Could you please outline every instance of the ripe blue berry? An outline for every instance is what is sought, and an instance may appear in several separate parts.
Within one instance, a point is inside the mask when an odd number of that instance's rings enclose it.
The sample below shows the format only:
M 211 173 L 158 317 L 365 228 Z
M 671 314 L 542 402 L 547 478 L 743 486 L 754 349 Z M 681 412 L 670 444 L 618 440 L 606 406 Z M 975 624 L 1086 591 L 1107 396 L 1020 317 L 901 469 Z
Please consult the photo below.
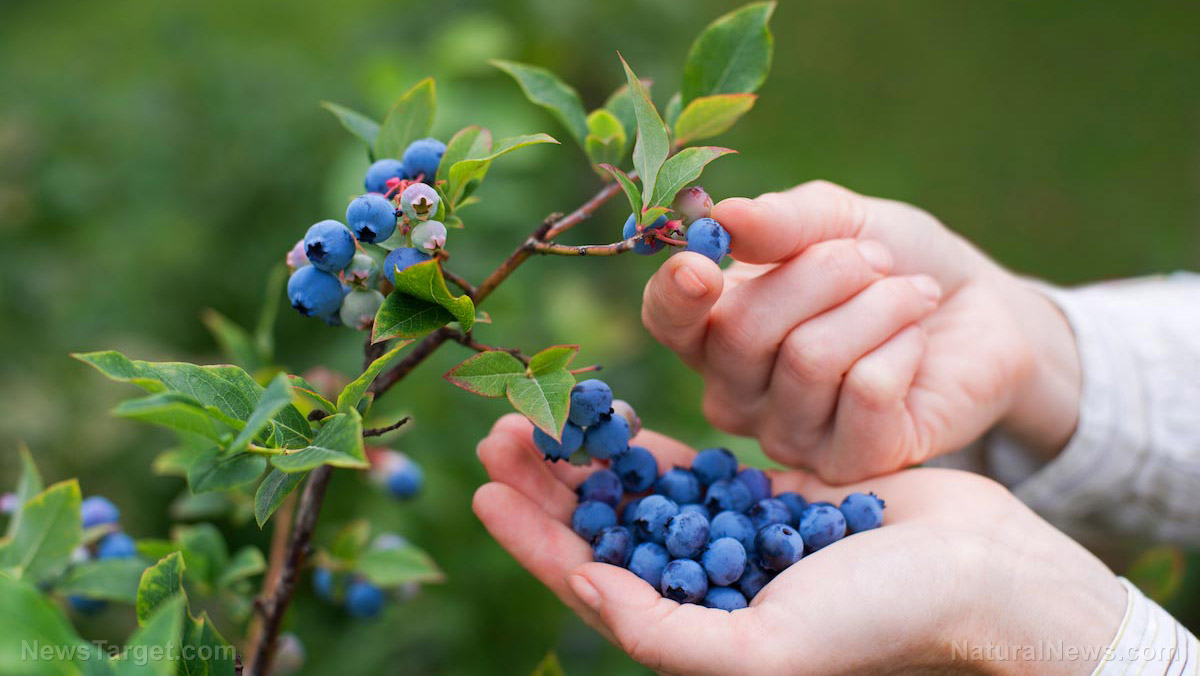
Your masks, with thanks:
M 783 570 L 802 558 L 804 551 L 804 542 L 800 534 L 794 529 L 784 524 L 772 524 L 759 531 L 755 540 L 755 549 L 761 566 L 765 569 L 778 572 Z
M 848 531 L 852 533 L 856 533 L 882 526 L 883 510 L 887 504 L 873 493 L 865 494 L 857 491 L 845 497 L 839 509 L 845 518 Z
M 660 589 L 663 571 L 670 561 L 669 553 L 662 545 L 652 542 L 644 542 L 637 545 L 634 549 L 628 565 L 630 571 L 648 583 L 656 590 Z
M 736 457 L 726 448 L 708 448 L 697 453 L 692 462 L 692 470 L 702 485 L 706 487 L 719 480 L 726 479 L 732 479 L 736 476 L 738 464 Z
M 740 471 L 737 476 L 737 480 L 745 484 L 749 490 L 754 502 L 771 497 L 772 491 L 770 478 L 761 470 L 756 468 L 747 468 Z
M 663 241 L 649 235 L 651 231 L 663 228 L 667 222 L 665 214 L 643 229 L 645 237 L 640 239 L 634 244 L 633 251 L 641 255 L 652 255 L 662 250 L 667 245 Z M 622 238 L 627 239 L 637 234 L 636 216 L 632 213 L 625 223 L 622 230 Z
M 313 570 L 312 580 L 314 592 L 317 597 L 323 600 L 332 602 L 334 599 L 334 577 L 332 571 L 326 568 L 317 568 Z
M 640 503 L 643 498 L 635 498 L 628 501 L 622 509 L 620 513 L 620 524 L 632 528 L 636 517 L 636 512 Z
M 633 407 L 627 402 L 616 398 L 612 403 L 612 415 L 621 417 L 625 419 L 629 426 L 631 438 L 636 437 L 642 429 L 642 425 L 641 421 Z
M 575 424 L 585 427 L 598 423 L 601 415 L 609 413 L 613 403 L 613 396 L 610 387 L 603 381 L 596 379 L 588 379 L 577 384 L 571 389 L 569 419 Z
M 447 228 L 442 222 L 434 220 L 427 220 L 417 225 L 412 229 L 411 236 L 413 245 L 428 254 L 432 255 L 444 247 L 447 239 Z
M 342 324 L 356 330 L 365 330 L 372 326 L 378 311 L 385 299 L 382 293 L 374 289 L 355 289 L 345 296 L 338 312 L 338 316 Z
M 701 218 L 688 226 L 686 234 L 687 250 L 701 254 L 719 264 L 728 252 L 731 239 L 729 233 L 716 221 L 710 218 Z
M 288 298 L 293 308 L 303 315 L 311 317 L 328 317 L 336 314 L 340 308 L 345 294 L 343 286 L 336 276 L 312 266 L 305 266 L 293 273 L 289 279 L 287 287 Z
M 710 541 L 726 537 L 738 540 L 747 552 L 753 552 L 756 531 L 749 517 L 742 513 L 734 511 L 722 511 L 712 518 L 710 526 Z
M 334 220 L 325 220 L 317 223 L 309 228 L 304 238 L 305 254 L 310 263 L 317 269 L 336 274 L 348 266 L 355 254 L 355 243 L 354 236 L 346 226 Z
M 628 423 L 624 418 L 604 414 L 597 423 L 587 428 L 585 432 L 583 445 L 586 452 L 594 458 L 605 459 L 616 457 L 624 453 L 629 447 L 630 436 Z
M 745 597 L 739 590 L 729 587 L 710 587 L 702 602 L 704 606 L 731 612 L 740 609 L 748 607 L 748 603 Z
M 747 561 L 747 553 L 745 548 L 738 540 L 731 537 L 723 537 L 713 540 L 700 559 L 712 585 L 727 586 L 732 584 L 742 577 Z
M 844 537 L 846 533 L 847 522 L 841 511 L 829 503 L 818 502 L 810 505 L 803 512 L 797 528 L 811 552 L 816 551 Z
M 747 512 L 756 530 L 760 530 L 769 525 L 777 523 L 784 524 L 790 524 L 792 519 L 791 511 L 783 501 L 773 498 L 768 498 L 757 501 Z
M 434 183 L 439 165 L 445 150 L 445 144 L 433 138 L 426 138 L 414 141 L 406 148 L 402 156 L 402 161 L 410 176 L 415 180 L 419 179 L 431 185 Z
M 695 561 L 688 559 L 676 559 L 667 564 L 663 571 L 660 585 L 663 596 L 681 603 L 697 603 L 703 599 L 708 590 L 708 582 L 707 577 L 701 565 Z
M 406 462 L 398 463 L 396 467 L 392 468 L 386 479 L 386 486 L 390 494 L 399 499 L 405 500 L 415 497 L 421 490 L 423 483 L 423 471 L 417 463 L 405 457 Z
M 81 504 L 81 512 L 82 524 L 85 529 L 100 525 L 117 523 L 120 513 L 118 509 L 111 501 L 101 496 L 92 496 L 83 500 Z
M 389 179 L 395 178 L 403 180 L 408 179 L 410 175 L 401 161 L 390 158 L 386 158 L 374 162 L 367 170 L 364 181 L 365 190 L 370 193 L 384 193 L 388 191 L 387 183 Z
M 672 203 L 672 210 L 686 226 L 700 219 L 707 218 L 710 214 L 713 204 L 712 199 L 701 186 L 694 186 L 678 191 Z
M 790 521 L 791 525 L 796 526 L 804 509 L 808 506 L 807 500 L 799 494 L 791 491 L 778 493 L 775 497 L 785 503 L 788 507 L 792 515 Z
M 654 492 L 666 496 L 678 504 L 696 503 L 702 499 L 702 490 L 699 480 L 690 470 L 679 467 L 675 467 L 664 473 L 655 484 Z
M 638 506 L 634 522 L 634 526 L 642 539 L 664 544 L 667 532 L 667 525 L 671 518 L 677 515 L 679 511 L 677 504 L 663 496 L 656 494 L 644 497 Z
M 435 217 L 440 201 L 440 197 L 434 188 L 423 183 L 415 183 L 405 188 L 400 197 L 400 205 L 405 215 L 413 226 L 420 222 L 429 220 Z
M 590 544 L 598 534 L 606 528 L 617 525 L 617 519 L 616 514 L 612 507 L 606 503 L 595 501 L 589 501 L 581 504 L 576 508 L 572 516 L 572 530 Z
M 741 481 L 737 479 L 727 480 L 717 480 L 707 488 L 704 503 L 711 513 L 716 513 L 727 510 L 738 512 L 743 512 L 753 504 L 754 500 L 749 488 Z
M 580 502 L 597 501 L 606 503 L 615 509 L 619 504 L 623 495 L 622 484 L 616 473 L 609 469 L 601 469 L 593 473 L 578 486 L 576 490 Z
M 96 556 L 98 560 L 132 558 L 137 556 L 137 549 L 135 541 L 125 533 L 115 532 L 102 537 L 97 546 Z
M 680 513 L 693 512 L 704 517 L 707 521 L 710 515 L 706 507 L 698 503 L 688 503 L 679 506 Z
M 709 522 L 706 517 L 691 511 L 687 512 L 682 511 L 668 521 L 665 542 L 668 552 L 675 558 L 697 558 L 708 544 L 709 532 Z
M 67 600 L 73 610 L 84 615 L 92 615 L 97 613 L 107 607 L 107 603 L 102 600 L 95 599 L 74 595 L 70 595 Z
M 769 583 L 773 576 L 772 572 L 764 570 L 754 559 L 754 557 L 749 557 L 745 570 L 741 578 L 737 581 L 737 586 L 747 600 L 751 600 Z
M 619 455 L 612 461 L 612 468 L 618 475 L 626 491 L 632 493 L 639 493 L 647 490 L 653 485 L 658 473 L 658 465 L 655 456 L 646 448 L 639 446 L 630 446 L 627 452 Z
M 582 446 L 584 438 L 584 430 L 567 421 L 560 435 L 561 441 L 554 440 L 551 436 L 535 426 L 533 433 L 533 438 L 535 445 L 543 454 L 546 460 L 554 461 L 563 460 L 567 458 Z
M 383 267 L 385 275 L 390 282 L 395 283 L 396 270 L 402 271 L 413 265 L 426 262 L 432 260 L 431 256 L 416 248 L 408 247 L 401 247 L 390 252 L 385 259 Z
M 347 585 L 345 597 L 345 605 L 347 613 L 356 618 L 370 618 L 379 614 L 384 604 L 384 593 L 380 588 L 363 579 L 357 579 L 352 581 Z
M 391 201 L 378 193 L 368 193 L 352 200 L 346 210 L 346 222 L 358 240 L 367 243 L 381 242 L 391 236 L 396 227 L 395 207 Z
M 613 526 L 602 529 L 595 539 L 593 546 L 594 561 L 620 566 L 624 566 L 629 562 L 634 546 L 634 538 L 628 529 L 622 526 Z

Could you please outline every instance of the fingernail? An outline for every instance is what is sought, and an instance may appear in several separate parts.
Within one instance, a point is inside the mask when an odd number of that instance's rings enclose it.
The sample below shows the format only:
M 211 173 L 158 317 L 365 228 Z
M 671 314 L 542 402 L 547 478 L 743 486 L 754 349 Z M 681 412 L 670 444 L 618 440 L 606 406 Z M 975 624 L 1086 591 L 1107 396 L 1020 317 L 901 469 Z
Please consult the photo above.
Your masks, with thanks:
M 585 605 L 594 610 L 598 610 L 601 602 L 600 595 L 594 586 L 584 577 L 580 575 L 570 575 L 567 581 L 572 591 Z
M 942 291 L 940 286 L 933 278 L 926 275 L 916 275 L 910 277 L 910 281 L 915 288 L 923 295 L 932 301 L 936 301 L 941 297 Z
M 686 265 L 680 265 L 673 274 L 673 278 L 676 285 L 684 294 L 695 299 L 703 297 L 707 292 L 707 288 L 696 273 Z
M 860 254 L 873 270 L 880 273 L 886 273 L 891 270 L 892 262 L 892 258 L 890 252 L 884 245 L 879 242 L 870 240 L 856 242 L 856 246 Z

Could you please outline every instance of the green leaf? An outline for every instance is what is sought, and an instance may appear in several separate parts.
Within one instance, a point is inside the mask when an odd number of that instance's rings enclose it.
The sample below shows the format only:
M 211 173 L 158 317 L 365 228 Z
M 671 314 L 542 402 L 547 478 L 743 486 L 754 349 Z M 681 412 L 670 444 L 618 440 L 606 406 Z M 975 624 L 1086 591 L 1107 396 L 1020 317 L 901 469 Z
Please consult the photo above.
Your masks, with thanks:
M 202 321 L 213 337 L 225 358 L 234 363 L 252 372 L 257 370 L 261 365 L 253 337 L 243 328 L 221 313 L 210 308 L 203 311 L 201 315 Z
M 451 203 L 457 204 L 469 194 L 467 187 L 473 182 L 481 182 L 495 159 L 514 150 L 534 145 L 550 143 L 555 145 L 560 142 L 545 133 L 538 133 L 501 139 L 490 152 L 479 156 L 471 157 L 456 162 L 450 167 L 448 184 L 451 188 L 448 193 Z
M 632 214 L 640 214 L 642 209 L 642 195 L 637 185 L 622 171 L 617 167 L 607 164 L 598 165 L 602 170 L 606 171 L 616 179 L 621 187 L 629 202 Z
M 371 527 L 369 521 L 365 519 L 356 519 L 343 526 L 335 535 L 330 546 L 329 554 L 335 559 L 349 563 L 355 562 L 367 546 L 369 540 Z
M 172 552 L 144 571 L 141 577 L 136 596 L 136 607 L 139 624 L 145 625 L 158 608 L 182 592 L 183 576 L 185 566 L 181 552 Z
M 21 441 L 19 448 L 22 470 L 14 494 L 15 508 L 8 525 L 5 538 L 10 539 L 16 531 L 21 518 L 25 503 L 43 490 L 43 481 L 39 471 L 27 446 Z
M 221 422 L 220 416 L 215 416 L 203 405 L 193 397 L 177 392 L 161 392 L 123 401 L 112 410 L 113 415 L 129 419 L 136 420 L 202 436 L 214 441 L 221 441 L 228 426 Z
M 91 599 L 113 601 L 132 604 L 136 602 L 140 579 L 147 566 L 144 560 L 136 558 L 94 560 L 81 563 L 71 567 L 64 577 L 54 585 L 55 591 L 64 594 L 76 595 Z
M 337 402 L 337 410 L 344 413 L 357 408 L 360 402 L 374 380 L 396 357 L 402 350 L 410 344 L 410 340 L 399 341 L 391 350 L 374 360 L 361 375 L 347 385 L 339 395 Z
M 132 636 L 126 646 L 122 657 L 113 661 L 116 676 L 172 676 L 176 673 L 178 660 L 182 652 L 182 633 L 187 599 L 180 593 L 172 598 L 162 598 L 153 612 L 143 617 L 139 599 L 139 619 L 141 626 Z
M 674 125 L 676 146 L 684 146 L 694 141 L 719 135 L 733 126 L 739 118 L 752 108 L 757 98 L 754 94 L 745 93 L 741 94 L 721 94 L 694 99 L 680 115 Z
M 316 387 L 307 382 L 303 377 L 292 374 L 288 374 L 287 378 L 295 393 L 299 395 L 313 406 L 321 409 L 328 413 L 332 413 L 336 412 L 336 406 L 331 402 L 318 393 Z
M 31 583 L 0 573 L 0 646 L 0 673 L 9 676 L 77 676 L 82 673 L 89 673 L 83 663 L 91 658 L 102 657 L 102 651 L 83 641 L 59 608 L 55 605 Z M 39 659 L 30 659 L 24 648 L 39 645 Z M 49 659 L 40 659 L 42 650 L 53 650 Z
M 179 666 L 179 676 L 235 676 L 236 650 L 215 628 L 205 612 L 200 618 L 185 617 L 183 632 L 183 642 L 188 648 L 182 656 L 183 660 Z
M 326 418 L 311 445 L 304 449 L 271 457 L 271 465 L 285 472 L 304 472 L 325 464 L 337 467 L 364 469 L 369 467 L 363 446 L 361 418 L 355 410 L 347 413 L 340 413 Z
M 271 270 L 267 282 L 265 295 L 253 336 L 255 348 L 263 366 L 269 365 L 274 359 L 274 328 L 278 314 L 280 303 L 280 299 L 284 297 L 284 291 L 288 273 L 287 267 L 282 263 L 277 263 Z
M 568 129 L 574 138 L 582 145 L 588 133 L 585 113 L 580 97 L 576 90 L 565 83 L 552 73 L 544 68 L 503 60 L 491 60 L 491 64 L 504 71 L 514 78 L 524 93 L 527 99 L 547 110 Z
M 250 442 L 263 430 L 268 427 L 270 421 L 286 407 L 292 405 L 291 390 L 286 374 L 281 373 L 276 375 L 264 390 L 259 400 L 250 416 L 246 421 L 245 425 L 225 450 L 224 454 L 231 455 L 246 450 Z
M 206 592 L 214 586 L 217 577 L 228 563 L 228 549 L 223 537 L 216 527 L 208 523 L 202 523 L 190 526 L 180 526 L 174 530 L 174 540 L 179 543 L 188 579 L 202 583 Z
M 648 207 L 642 210 L 642 219 L 647 224 L 652 223 L 662 216 L 668 213 L 670 209 L 664 206 L 654 206 L 652 207 Z
M 465 390 L 482 396 L 496 398 L 505 396 L 510 381 L 515 378 L 523 378 L 526 373 L 526 367 L 522 362 L 510 353 L 498 350 L 477 353 L 456 366 L 443 376 L 447 381 Z
M 369 117 L 345 107 L 328 101 L 323 101 L 319 104 L 334 115 L 346 130 L 366 144 L 369 152 L 373 152 L 380 129 L 380 125 Z
M 477 125 L 469 125 L 458 132 L 448 141 L 438 168 L 437 181 L 448 181 L 450 167 L 457 162 L 473 157 L 482 156 L 490 153 L 492 146 L 492 139 L 490 131 Z
M 400 158 L 404 151 L 411 142 L 428 136 L 432 133 L 434 113 L 436 105 L 435 85 L 433 78 L 426 78 L 412 87 L 395 102 L 382 123 L 374 144 L 375 158 Z
M 624 155 L 627 139 L 624 128 L 618 118 L 610 111 L 603 109 L 597 109 L 588 116 L 587 121 L 589 132 L 585 140 L 585 149 L 589 159 L 594 165 L 607 164 L 618 164 Z
M 278 469 L 272 469 L 259 486 L 255 496 L 254 512 L 256 521 L 261 529 L 287 497 L 305 478 L 306 473 L 296 473 L 284 472 Z
M 356 571 L 375 584 L 385 588 L 396 587 L 413 582 L 431 583 L 443 581 L 445 576 L 430 556 L 422 550 L 413 546 L 391 549 L 368 549 L 358 557 Z
M 718 158 L 736 151 L 725 148 L 711 146 L 687 147 L 667 160 L 660 171 L 656 185 L 655 192 L 650 201 L 651 206 L 669 206 L 678 191 L 699 178 L 707 164 Z
M 627 140 L 635 137 L 637 130 L 637 120 L 632 97 L 628 84 L 623 84 L 608 98 L 603 107 L 611 112 L 621 123 L 624 129 Z M 652 81 L 648 79 L 642 79 L 643 88 L 649 91 L 652 86 Z
M 534 377 L 514 379 L 510 382 L 507 391 L 508 399 L 515 409 L 526 416 L 534 424 L 556 440 L 560 439 L 562 429 L 567 419 L 570 391 L 576 382 L 574 376 L 564 369 L 550 372 Z
M 237 551 L 221 572 L 216 582 L 218 587 L 225 588 L 240 580 L 263 573 L 267 568 L 266 560 L 260 550 L 252 546 L 245 546 Z
M 266 460 L 262 456 L 245 452 L 230 456 L 222 453 L 219 447 L 214 446 L 196 458 L 188 467 L 187 476 L 190 490 L 194 494 L 231 490 L 255 481 L 262 473 L 266 467 Z
M 754 92 L 763 84 L 770 68 L 773 48 L 773 37 L 767 25 L 777 4 L 773 1 L 748 5 L 720 17 L 706 28 L 692 44 L 685 62 L 681 94 L 685 105 L 700 97 L 721 94 Z
M 436 259 L 409 266 L 395 275 L 395 290 L 386 298 L 375 319 L 372 340 L 377 342 L 391 338 L 416 338 L 455 320 L 459 321 L 463 331 L 468 331 L 474 322 L 475 312 L 474 303 L 467 295 L 453 296 L 447 286 L 439 263 Z
M 54 484 L 26 502 L 21 511 L 21 517 L 12 536 L 0 551 L 0 568 L 7 569 L 13 576 L 39 582 L 59 573 L 67 564 L 73 551 L 82 541 L 82 524 L 80 511 L 81 495 L 77 481 L 73 479 Z
M 559 660 L 554 652 L 550 652 L 545 657 L 533 671 L 531 676 L 566 676 Z
M 633 150 L 633 163 L 641 178 L 643 186 L 643 207 L 650 205 L 645 201 L 654 191 L 654 184 L 659 171 L 670 151 L 670 144 L 667 130 L 652 102 L 646 89 L 622 56 L 621 59 L 631 91 L 638 128 L 637 140 Z
M 664 110 L 664 121 L 669 129 L 673 129 L 681 113 L 682 103 L 681 94 L 677 91 L 668 101 L 667 105 Z M 676 139 L 676 146 L 681 144 Z
M 537 353 L 530 359 L 529 372 L 535 377 L 559 370 L 565 370 L 574 359 L 580 349 L 580 345 L 559 345 L 546 348 Z

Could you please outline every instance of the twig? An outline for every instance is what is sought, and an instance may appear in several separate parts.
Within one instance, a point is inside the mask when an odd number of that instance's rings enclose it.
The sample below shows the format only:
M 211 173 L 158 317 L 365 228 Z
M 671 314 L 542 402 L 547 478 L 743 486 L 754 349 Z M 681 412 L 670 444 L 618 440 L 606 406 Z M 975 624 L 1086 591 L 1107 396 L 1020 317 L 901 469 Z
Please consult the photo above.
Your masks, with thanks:
M 470 298 L 474 299 L 476 295 L 477 291 L 476 287 L 463 277 L 451 271 L 443 266 L 442 271 L 445 278 L 457 286 Z
M 372 332 L 368 331 L 367 332 L 363 353 L 364 352 L 363 370 L 367 369 L 371 363 L 386 353 L 389 341 L 384 340 L 377 343 L 372 343 Z
M 525 355 L 517 348 L 507 348 L 488 345 L 477 341 L 469 334 L 464 334 L 461 332 L 456 331 L 451 335 L 451 339 L 477 352 L 500 351 L 506 352 L 512 355 L 528 366 L 530 358 Z
M 534 253 L 545 255 L 574 256 L 614 256 L 632 250 L 639 240 L 644 238 L 644 235 L 635 235 L 628 239 L 604 245 L 580 245 L 576 246 L 557 244 L 549 242 L 534 241 L 528 244 L 529 249 Z
M 362 434 L 363 438 L 378 437 L 400 428 L 409 422 L 412 418 L 406 417 L 391 425 L 380 428 L 369 428 L 364 430 Z

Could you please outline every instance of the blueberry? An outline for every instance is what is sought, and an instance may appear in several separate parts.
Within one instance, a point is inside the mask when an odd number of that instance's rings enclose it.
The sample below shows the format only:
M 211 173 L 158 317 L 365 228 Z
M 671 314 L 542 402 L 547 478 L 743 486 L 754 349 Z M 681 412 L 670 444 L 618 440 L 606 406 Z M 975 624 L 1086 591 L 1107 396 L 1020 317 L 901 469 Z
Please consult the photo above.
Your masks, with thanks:
M 682 603 L 696 603 L 703 599 L 708 590 L 708 582 L 706 574 L 700 564 L 690 559 L 676 559 L 667 564 L 663 571 L 660 586 L 663 597 Z
M 753 552 L 756 531 L 749 517 L 739 512 L 733 511 L 722 511 L 712 518 L 710 525 L 710 541 L 726 537 L 732 538 L 739 541 L 747 552 Z
M 635 437 L 642 431 L 642 423 L 635 410 L 628 402 L 616 398 L 612 403 L 612 414 L 624 418 L 629 425 L 631 438 Z
M 748 607 L 748 603 L 746 598 L 739 590 L 729 587 L 710 587 L 702 602 L 704 606 L 731 612 L 740 609 Z
M 384 532 L 378 534 L 371 543 L 370 550 L 382 551 L 404 549 L 408 548 L 410 544 L 406 538 L 396 533 L 390 532 Z
M 773 576 L 771 572 L 763 569 L 754 559 L 754 557 L 749 557 L 747 561 L 746 567 L 741 578 L 737 581 L 737 586 L 747 600 L 751 600 L 769 583 Z
M 571 389 L 569 419 L 576 424 L 584 427 L 598 423 L 602 414 L 607 414 L 612 409 L 613 399 L 611 388 L 603 381 L 596 379 L 588 379 L 577 384 Z
M 675 467 L 664 473 L 655 484 L 654 492 L 666 496 L 678 504 L 695 503 L 700 501 L 702 497 L 702 489 L 699 481 L 690 470 L 679 467 Z
M 672 204 L 672 210 L 682 221 L 686 225 L 709 216 L 713 205 L 712 199 L 701 186 L 693 186 L 677 192 Z
M 756 468 L 747 468 L 740 471 L 737 476 L 737 480 L 745 484 L 750 491 L 751 497 L 754 502 L 771 497 L 772 491 L 770 478 L 761 470 Z
M 595 501 L 589 501 L 581 504 L 576 508 L 572 516 L 572 529 L 581 537 L 590 543 L 603 529 L 617 525 L 617 518 L 613 507 L 606 503 Z
M 388 179 L 397 178 L 403 180 L 407 179 L 411 176 L 401 161 L 396 159 L 386 158 L 377 161 L 370 166 L 365 175 L 364 185 L 367 192 L 372 193 L 384 193 L 388 191 L 387 183 Z
M 577 487 L 576 491 L 580 502 L 597 501 L 606 503 L 614 508 L 618 506 L 623 496 L 622 484 L 616 473 L 609 469 L 602 469 L 594 472 Z
M 394 204 L 382 195 L 375 193 L 368 193 L 352 200 L 345 211 L 346 222 L 358 240 L 367 243 L 380 242 L 390 237 L 395 230 L 397 221 Z
M 702 516 L 703 516 L 707 521 L 710 515 L 706 507 L 698 503 L 690 503 L 686 504 L 680 505 L 679 509 L 681 513 L 693 512 Z
M 679 513 L 678 505 L 664 496 L 655 494 L 643 498 L 638 506 L 634 521 L 634 525 L 640 536 L 644 539 L 661 544 L 665 543 L 668 521 Z
M 709 536 L 709 521 L 705 516 L 692 512 L 680 512 L 668 521 L 666 530 L 665 545 L 672 557 L 693 559 L 698 557 L 707 545 Z
M 434 220 L 427 220 L 415 226 L 411 232 L 411 236 L 414 246 L 431 255 L 444 247 L 447 239 L 447 228 L 442 222 Z
M 82 524 L 85 529 L 100 525 L 115 524 L 119 519 L 120 513 L 118 509 L 111 501 L 101 496 L 92 496 L 83 500 L 81 504 L 81 512 Z
M 372 326 L 378 311 L 386 299 L 381 293 L 374 289 L 355 289 L 345 296 L 338 312 L 338 316 L 342 324 L 356 330 L 366 330 Z
M 662 545 L 652 542 L 642 542 L 635 547 L 629 561 L 628 569 L 633 573 L 654 587 L 656 591 L 660 589 L 663 571 L 670 561 L 669 553 Z
M 305 255 L 312 265 L 318 269 L 332 273 L 337 273 L 344 269 L 351 261 L 355 252 L 355 243 L 354 236 L 346 226 L 334 220 L 324 220 L 315 224 L 308 229 L 304 239 Z
M 312 579 L 313 589 L 317 597 L 323 600 L 332 602 L 334 599 L 334 576 L 331 570 L 324 568 L 315 568 L 313 572 Z
M 327 317 L 339 311 L 344 295 L 343 286 L 336 276 L 311 266 L 305 266 L 293 273 L 289 279 L 287 287 L 288 298 L 293 308 L 303 315 L 311 317 Z
M 632 528 L 634 525 L 637 510 L 642 498 L 636 498 L 628 501 L 622 509 L 620 513 L 620 524 Z
M 787 505 L 792 515 L 790 521 L 791 525 L 796 526 L 804 509 L 808 506 L 807 500 L 801 495 L 795 492 L 788 491 L 780 493 L 774 497 Z
M 731 239 L 729 233 L 716 221 L 710 218 L 701 218 L 688 226 L 686 234 L 687 250 L 701 254 L 719 264 L 728 252 Z
M 566 459 L 583 445 L 584 434 L 583 430 L 567 421 L 560 435 L 561 441 L 557 441 L 539 428 L 535 427 L 533 431 L 533 438 L 535 445 L 544 455 L 546 460 L 556 461 Z
M 81 614 L 86 615 L 92 615 L 97 613 L 107 607 L 107 603 L 102 600 L 94 599 L 76 595 L 70 595 L 67 599 L 72 609 Z
M 597 423 L 587 428 L 585 432 L 583 445 L 588 454 L 597 459 L 606 459 L 622 455 L 629 447 L 630 432 L 628 424 L 624 418 L 604 414 Z
M 405 188 L 400 197 L 400 206 L 411 225 L 416 225 L 420 222 L 433 219 L 437 213 L 440 202 L 440 197 L 435 189 L 423 183 L 415 183 Z
M 610 526 L 600 531 L 593 542 L 593 553 L 595 561 L 624 567 L 628 563 L 634 547 L 634 537 L 628 529 L 622 526 Z
M 738 464 L 736 457 L 726 448 L 708 448 L 697 453 L 693 460 L 691 469 L 702 485 L 706 487 L 719 480 L 726 479 L 732 479 L 736 476 Z
M 804 541 L 801 536 L 796 530 L 785 524 L 773 524 L 764 528 L 757 533 L 755 540 L 755 549 L 758 556 L 760 565 L 765 569 L 778 572 L 783 570 L 802 558 L 804 551 Z
M 840 510 L 845 519 L 847 530 L 852 533 L 856 533 L 882 526 L 883 510 L 887 504 L 873 493 L 864 494 L 858 491 L 847 496 L 841 503 Z
M 405 457 L 406 462 L 398 463 L 388 474 L 386 480 L 386 487 L 390 494 L 399 499 L 411 499 L 419 493 L 423 484 L 423 471 L 417 463 Z
M 775 498 L 767 498 L 758 501 L 748 510 L 747 514 L 750 518 L 756 531 L 774 523 L 790 524 L 792 520 L 791 511 L 783 501 Z
M 370 618 L 379 614 L 383 607 L 384 601 L 384 593 L 380 588 L 363 579 L 357 579 L 352 581 L 347 585 L 345 597 L 345 605 L 347 613 L 354 617 L 361 618 Z
M 713 540 L 700 559 L 712 585 L 727 586 L 732 584 L 742 577 L 747 561 L 747 552 L 741 542 L 731 537 L 723 537 Z
M 406 148 L 402 156 L 402 163 L 414 180 L 418 179 L 432 185 L 435 180 L 438 168 L 446 147 L 444 143 L 432 138 L 427 138 L 414 141 Z
M 384 273 L 388 280 L 394 284 L 396 271 L 398 269 L 402 271 L 415 264 L 423 263 L 432 260 L 431 256 L 416 248 L 408 247 L 401 247 L 390 252 L 385 259 L 383 267 Z
M 797 527 L 810 551 L 816 551 L 844 537 L 846 533 L 847 523 L 845 517 L 839 509 L 828 503 L 819 502 L 809 505 L 803 512 Z
M 754 500 L 749 489 L 745 483 L 736 479 L 730 480 L 723 479 L 714 482 L 707 488 L 704 503 L 711 513 L 716 513 L 727 510 L 738 512 L 743 512 L 753 504 Z
M 135 541 L 125 533 L 115 532 L 102 537 L 97 546 L 96 558 L 102 560 L 132 558 L 138 555 Z
M 639 493 L 647 490 L 653 485 L 658 473 L 658 465 L 655 456 L 646 448 L 639 446 L 630 446 L 627 452 L 619 455 L 612 461 L 612 469 L 618 474 L 626 491 L 632 493 Z
M 644 238 L 639 238 L 634 245 L 633 252 L 642 255 L 651 255 L 660 251 L 666 246 L 665 242 L 649 235 L 651 231 L 663 228 L 667 222 L 665 214 L 643 229 Z M 634 236 L 637 232 L 636 216 L 632 213 L 623 226 L 622 238 L 627 239 Z

